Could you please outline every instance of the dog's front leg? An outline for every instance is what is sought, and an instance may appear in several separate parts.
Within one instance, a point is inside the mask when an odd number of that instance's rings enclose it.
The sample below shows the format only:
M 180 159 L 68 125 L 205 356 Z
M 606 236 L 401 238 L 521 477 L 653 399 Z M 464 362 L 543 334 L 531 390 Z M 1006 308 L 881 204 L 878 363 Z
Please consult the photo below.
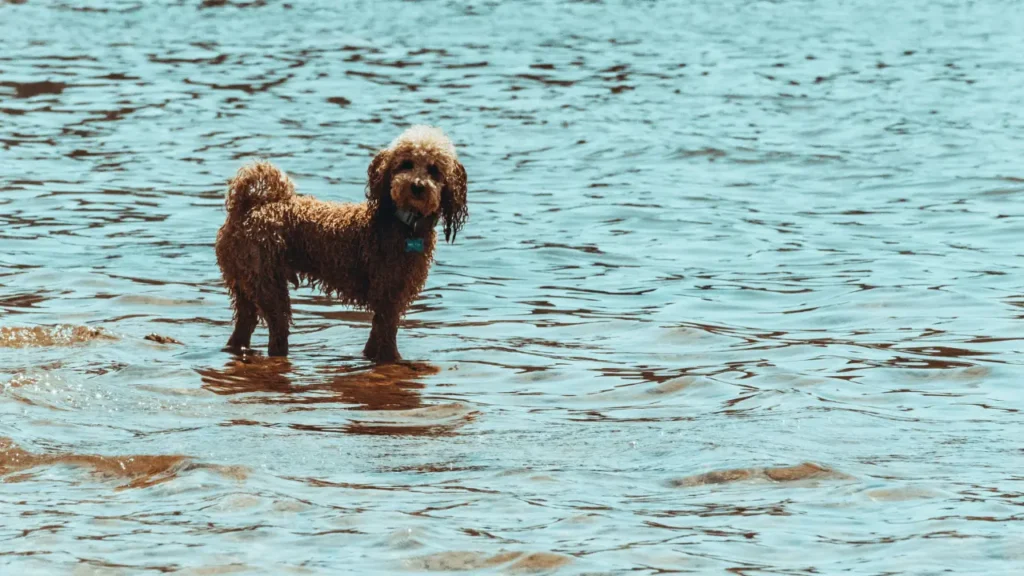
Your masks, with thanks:
M 397 362 L 401 359 L 397 346 L 397 333 L 400 315 L 397 311 L 386 309 L 381 309 L 374 312 L 370 335 L 364 349 L 364 356 L 379 363 Z
M 277 314 L 266 319 L 269 333 L 268 352 L 268 356 L 288 356 L 289 319 L 281 314 Z
M 372 325 L 369 337 L 364 347 L 363 354 L 364 357 L 371 360 L 375 360 L 376 358 L 379 347 L 378 342 L 378 325 L 376 319 L 376 315 L 374 315 L 374 319 L 372 321 Z

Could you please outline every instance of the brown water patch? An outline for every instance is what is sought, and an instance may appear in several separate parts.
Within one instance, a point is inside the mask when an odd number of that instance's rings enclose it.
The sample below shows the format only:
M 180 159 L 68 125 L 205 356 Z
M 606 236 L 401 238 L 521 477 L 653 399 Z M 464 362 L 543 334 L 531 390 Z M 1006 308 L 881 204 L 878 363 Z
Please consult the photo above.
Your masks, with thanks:
M 552 553 L 532 553 L 522 557 L 507 568 L 511 572 L 522 573 L 539 572 L 553 570 L 570 564 L 572 561 L 570 557 Z
M 82 326 L 58 325 L 50 327 L 0 327 L 0 348 L 13 348 L 63 346 L 70 346 L 97 340 L 112 340 L 116 338 L 100 329 Z
M 13 295 L 6 297 L 0 298 L 0 307 L 9 308 L 30 308 L 49 299 L 45 296 L 37 293 L 22 293 Z
M 518 78 L 539 82 L 550 86 L 567 87 L 575 85 L 576 81 L 557 79 L 548 75 L 534 74 L 529 74 L 521 73 L 514 76 Z
M 155 342 L 161 344 L 166 344 L 183 345 L 182 342 L 171 337 L 156 334 L 152 333 L 144 337 L 144 339 L 150 341 Z
M 8 438 L 0 438 L 0 477 L 42 466 L 61 465 L 90 468 L 102 478 L 127 479 L 128 483 L 118 487 L 117 490 L 148 487 L 171 480 L 183 471 L 201 468 L 210 468 L 237 480 L 244 480 L 247 474 L 242 467 L 224 467 L 194 464 L 188 457 L 180 455 L 147 455 L 111 456 L 76 454 L 37 454 L 25 451 Z M 20 476 L 15 476 L 14 480 L 21 480 Z
M 738 469 L 730 469 L 710 472 L 671 481 L 670 485 L 674 487 L 690 487 L 721 484 L 746 481 L 768 481 L 778 483 L 794 482 L 806 480 L 823 480 L 827 479 L 844 480 L 853 479 L 850 476 L 813 463 L 803 463 L 795 466 L 781 467 Z
M 48 94 L 59 95 L 67 88 L 67 84 L 61 82 L 43 81 L 37 82 L 27 82 L 23 83 L 15 82 L 0 82 L 0 86 L 14 89 L 16 98 L 30 98 L 34 96 Z
M 544 572 L 560 568 L 571 563 L 571 558 L 560 554 L 548 553 L 501 552 L 490 556 L 478 552 L 453 551 L 433 554 L 406 561 L 406 567 L 413 570 L 444 572 L 451 571 L 464 571 L 498 567 L 505 565 L 506 572 L 521 573 Z

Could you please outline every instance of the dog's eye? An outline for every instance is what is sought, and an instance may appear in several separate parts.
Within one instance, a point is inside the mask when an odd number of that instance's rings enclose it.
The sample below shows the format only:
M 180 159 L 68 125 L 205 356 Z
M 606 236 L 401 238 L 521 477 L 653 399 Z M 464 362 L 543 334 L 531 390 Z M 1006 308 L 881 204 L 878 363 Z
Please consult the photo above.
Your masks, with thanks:
M 437 166 L 432 164 L 428 168 L 428 172 L 433 179 L 439 179 L 441 175 L 440 170 Z
M 398 166 L 398 171 L 407 171 L 413 169 L 414 165 L 413 161 L 409 160 L 405 160 Z

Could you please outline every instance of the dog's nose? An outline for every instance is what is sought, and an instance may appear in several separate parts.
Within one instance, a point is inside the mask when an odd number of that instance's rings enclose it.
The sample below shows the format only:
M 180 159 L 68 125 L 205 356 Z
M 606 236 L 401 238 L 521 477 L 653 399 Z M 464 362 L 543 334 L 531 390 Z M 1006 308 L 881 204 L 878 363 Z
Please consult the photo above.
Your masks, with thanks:
M 411 193 L 415 196 L 421 196 L 425 191 L 425 186 L 421 184 L 413 183 L 410 188 Z

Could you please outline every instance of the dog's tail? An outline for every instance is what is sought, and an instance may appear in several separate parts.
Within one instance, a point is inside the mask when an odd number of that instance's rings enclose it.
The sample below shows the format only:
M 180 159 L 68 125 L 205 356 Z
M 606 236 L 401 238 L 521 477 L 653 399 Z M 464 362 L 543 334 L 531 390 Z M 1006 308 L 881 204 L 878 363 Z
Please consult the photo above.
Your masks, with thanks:
M 294 185 L 287 175 L 269 162 L 261 161 L 244 166 L 239 170 L 234 178 L 229 181 L 226 202 L 226 207 L 230 218 L 240 219 L 253 209 L 266 204 L 288 200 L 295 195 Z

